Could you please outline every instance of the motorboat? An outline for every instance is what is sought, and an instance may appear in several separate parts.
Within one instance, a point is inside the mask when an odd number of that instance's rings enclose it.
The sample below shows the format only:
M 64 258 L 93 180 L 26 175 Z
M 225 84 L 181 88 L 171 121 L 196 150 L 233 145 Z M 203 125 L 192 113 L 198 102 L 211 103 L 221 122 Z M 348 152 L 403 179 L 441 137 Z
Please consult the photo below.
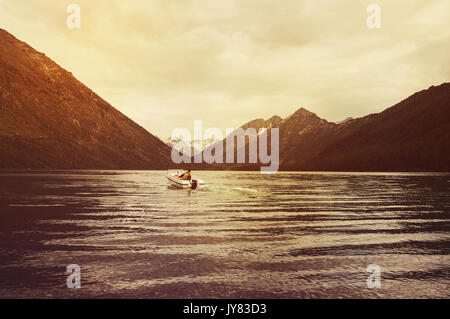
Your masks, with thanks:
M 179 177 L 180 173 L 181 172 L 168 171 L 166 177 L 171 185 L 178 188 L 194 190 L 206 185 L 206 184 L 203 180 L 195 179 L 188 180 L 184 180 Z

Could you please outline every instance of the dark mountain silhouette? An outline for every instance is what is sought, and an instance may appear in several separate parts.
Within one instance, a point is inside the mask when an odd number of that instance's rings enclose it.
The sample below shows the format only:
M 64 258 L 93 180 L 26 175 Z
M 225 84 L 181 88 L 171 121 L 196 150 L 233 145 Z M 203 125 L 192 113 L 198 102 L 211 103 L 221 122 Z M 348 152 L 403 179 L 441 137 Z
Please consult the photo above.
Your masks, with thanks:
M 18 40 L 4 30 L 0 30 L 0 168 L 49 168 L 74 169 L 78 168 L 89 169 L 159 169 L 171 166 L 170 149 L 167 145 L 125 116 L 76 79 L 73 75 L 63 69 L 43 54 L 36 51 L 25 43 Z
M 356 119 L 349 118 L 339 123 L 329 122 L 302 108 L 284 120 L 278 120 L 270 127 L 278 127 L 280 135 L 280 170 L 320 170 L 343 171 L 450 171 L 450 82 L 419 92 L 383 112 Z M 224 169 L 259 169 L 260 163 L 256 165 L 242 164 L 215 166 Z M 247 129 L 251 127 L 257 129 L 271 126 L 261 119 L 244 124 L 242 128 Z M 246 138 L 246 163 L 248 163 L 248 138 Z M 224 159 L 226 156 L 225 142 L 224 147 Z
M 450 171 L 450 83 L 445 83 L 416 93 L 392 107 L 382 112 L 339 124 L 329 123 L 323 132 L 326 142 L 316 145 L 316 154 L 304 156 L 304 154 L 311 154 L 311 148 L 302 147 L 302 140 L 317 137 L 316 133 L 298 139 L 292 143 L 293 147 L 284 156 L 283 168 L 288 169 L 323 170 L 387 171 Z

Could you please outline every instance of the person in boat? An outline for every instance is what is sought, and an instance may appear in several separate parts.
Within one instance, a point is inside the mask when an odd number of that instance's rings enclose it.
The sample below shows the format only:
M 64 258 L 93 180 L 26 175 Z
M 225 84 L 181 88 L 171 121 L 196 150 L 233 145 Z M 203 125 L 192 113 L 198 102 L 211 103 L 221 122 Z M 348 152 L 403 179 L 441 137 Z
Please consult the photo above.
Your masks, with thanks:
M 178 176 L 180 179 L 185 180 L 191 180 L 191 170 L 189 169 L 188 171 Z

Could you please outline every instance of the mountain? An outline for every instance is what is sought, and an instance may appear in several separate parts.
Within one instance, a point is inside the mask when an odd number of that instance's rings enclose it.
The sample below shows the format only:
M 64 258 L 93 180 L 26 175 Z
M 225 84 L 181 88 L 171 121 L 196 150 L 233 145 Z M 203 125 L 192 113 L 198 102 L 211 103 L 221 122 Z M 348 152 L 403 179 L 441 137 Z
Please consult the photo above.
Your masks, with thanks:
M 255 128 L 257 132 L 261 129 L 267 128 L 278 127 L 283 120 L 280 116 L 274 116 L 267 120 L 262 119 L 258 119 L 251 121 L 247 123 L 240 127 L 245 130 L 249 128 Z
M 302 107 L 286 119 L 277 119 L 271 127 L 279 127 L 279 137 L 280 170 L 368 171 L 450 171 L 450 83 L 445 83 L 416 93 L 383 112 L 356 119 L 350 118 L 338 123 L 328 122 Z M 222 165 L 217 167 L 229 169 L 259 169 L 260 164 L 247 164 Z M 244 129 L 269 127 L 265 120 L 259 119 L 242 125 Z M 248 163 L 248 138 L 246 138 L 246 162 Z
M 312 137 L 302 136 L 293 141 L 291 151 L 283 154 L 283 163 L 284 169 L 363 171 L 450 171 L 450 83 L 445 83 L 416 93 L 406 99 L 382 112 L 339 124 L 329 123 L 323 133 L 326 141 L 319 139 L 322 143 L 314 147 L 316 155 L 305 156 L 314 150 L 310 147 L 306 148 L 302 147 L 303 141 Z
M 190 144 L 191 151 L 191 155 L 193 156 L 199 153 L 202 153 L 203 149 L 209 145 L 213 143 L 215 143 L 220 140 L 218 139 L 213 136 L 212 137 L 205 139 L 193 140 L 189 142 L 184 141 L 181 137 L 176 138 L 172 137 L 169 137 L 166 141 L 166 143 L 171 149 L 174 148 L 181 152 Z
M 237 163 L 237 159 L 238 145 L 237 140 L 235 137 L 234 152 L 235 164 L 231 165 L 226 163 L 227 146 L 226 139 L 217 142 L 206 147 L 203 151 L 203 158 L 205 158 L 206 154 L 213 154 L 217 151 L 217 147 L 221 142 L 223 151 L 221 155 L 225 164 L 214 164 L 208 165 L 206 164 L 191 166 L 192 168 L 203 169 L 222 169 L 226 170 L 228 169 L 251 170 L 260 169 L 256 164 L 249 164 L 249 155 L 248 151 L 249 147 L 249 136 L 245 136 L 245 163 Z M 257 141 L 259 140 L 259 133 L 271 128 L 278 128 L 283 121 L 282 117 L 274 116 L 267 120 L 262 119 L 262 118 L 250 121 L 232 132 L 229 136 L 230 136 L 236 133 L 238 129 L 242 129 L 245 131 L 249 129 L 254 129 L 255 136 Z M 251 133 L 251 130 L 246 133 Z M 258 159 L 259 162 L 259 156 Z
M 335 122 L 338 124 L 343 124 L 347 122 L 351 121 L 354 119 L 351 117 L 349 117 L 341 121 Z
M 73 75 L 59 66 L 43 54 L 36 51 L 25 43 L 18 40 L 4 30 L 0 30 L 0 168 L 71 169 L 166 169 L 171 165 L 170 147 L 125 116 L 76 79 Z

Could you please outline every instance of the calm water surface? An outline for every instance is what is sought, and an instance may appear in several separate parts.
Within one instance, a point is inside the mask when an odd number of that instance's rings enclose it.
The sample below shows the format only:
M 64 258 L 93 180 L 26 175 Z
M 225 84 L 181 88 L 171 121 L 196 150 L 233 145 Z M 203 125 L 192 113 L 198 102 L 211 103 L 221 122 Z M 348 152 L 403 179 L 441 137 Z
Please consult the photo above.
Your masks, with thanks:
M 281 173 L 273 175 L 262 175 L 257 172 L 194 172 L 194 177 L 205 179 L 210 185 L 205 189 L 192 192 L 169 188 L 163 171 L 0 171 L 0 297 L 88 298 L 308 298 L 449 297 L 450 275 L 450 174 L 318 173 Z M 81 267 L 82 289 L 66 289 L 66 266 L 77 263 Z M 381 267 L 381 289 L 368 289 L 366 281 L 370 274 L 365 270 L 370 263 Z

